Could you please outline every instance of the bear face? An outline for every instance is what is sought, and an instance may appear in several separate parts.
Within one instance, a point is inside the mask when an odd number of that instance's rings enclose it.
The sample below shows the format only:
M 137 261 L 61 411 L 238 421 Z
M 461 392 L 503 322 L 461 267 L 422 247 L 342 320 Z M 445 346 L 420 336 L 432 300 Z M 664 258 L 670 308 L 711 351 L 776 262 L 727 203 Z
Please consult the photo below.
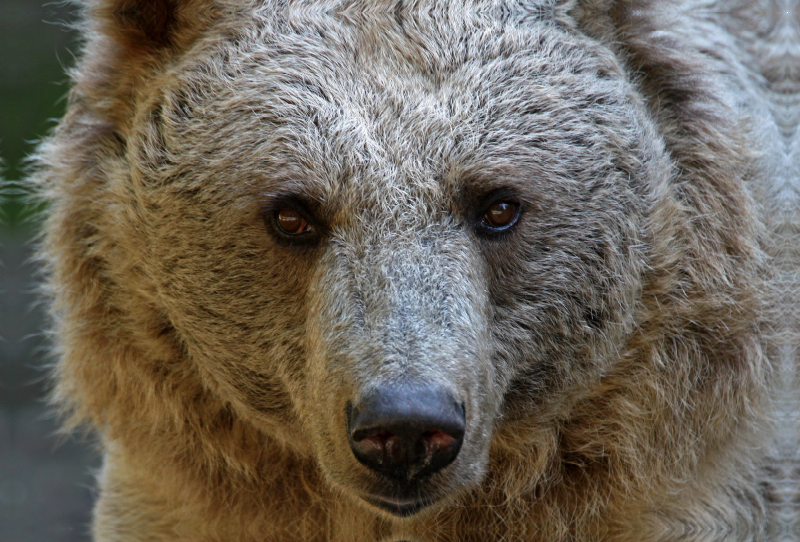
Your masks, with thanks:
M 311 33 L 305 27 L 236 42 L 214 42 L 154 83 L 134 125 L 128 150 L 131 186 L 124 206 L 137 208 L 126 233 L 137 237 L 157 305 L 207 384 L 251 423 L 280 435 L 288 446 L 313 453 L 327 477 L 336 484 L 401 516 L 480 484 L 496 426 L 534 417 L 542 431 L 551 431 L 576 398 L 612 365 L 631 327 L 647 259 L 648 211 L 671 171 L 638 99 L 613 58 L 588 40 L 531 26 L 477 27 L 454 43 L 445 39 L 451 32 L 424 28 L 431 40 L 421 45 L 402 35 L 385 44 L 369 42 L 375 34 L 331 16 Z M 441 387 L 464 410 L 464 438 L 453 462 L 431 474 L 387 476 L 359 462 L 348 437 L 348 410 L 392 385 Z M 499 226 L 490 222 L 489 212 L 499 209 L 509 215 Z
M 155 540 L 648 540 L 672 533 L 761 529 L 766 505 L 758 473 L 772 371 L 764 310 L 770 277 L 751 188 L 764 178 L 720 75 L 719 57 L 689 39 L 696 24 L 704 38 L 720 31 L 681 12 L 632 0 L 557 2 L 352 3 L 215 0 L 98 0 L 85 5 L 87 41 L 66 118 L 40 152 L 39 189 L 50 204 L 42 246 L 59 343 L 56 398 L 76 423 L 88 421 L 100 434 L 106 456 L 94 529 L 98 539 L 120 540 L 132 533 Z

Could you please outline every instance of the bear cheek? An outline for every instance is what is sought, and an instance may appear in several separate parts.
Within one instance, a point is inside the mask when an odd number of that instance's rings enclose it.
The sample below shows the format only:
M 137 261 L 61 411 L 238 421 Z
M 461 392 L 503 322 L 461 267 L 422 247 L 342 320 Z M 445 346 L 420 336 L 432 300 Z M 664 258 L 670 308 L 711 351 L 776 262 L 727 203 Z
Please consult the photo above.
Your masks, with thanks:
M 150 198 L 162 200 L 161 206 L 146 206 L 142 228 L 145 233 L 146 263 L 159 295 L 158 301 L 207 386 L 212 387 L 221 398 L 232 403 L 243 416 L 274 433 L 285 436 L 285 442 L 299 444 L 298 421 L 292 405 L 304 387 L 303 375 L 306 355 L 305 334 L 307 275 L 301 272 L 304 262 L 287 259 L 281 249 L 264 244 L 261 224 L 231 227 L 226 205 L 212 206 L 202 205 L 181 194 L 174 185 L 169 187 L 176 193 L 154 194 Z M 236 265 L 220 266 L 218 261 L 223 254 Z M 201 211 L 205 213 L 203 221 L 177 218 L 198 216 Z
M 508 367 L 511 379 L 505 397 L 503 423 L 530 417 L 534 413 L 543 425 L 551 424 L 573 397 L 574 390 L 587 387 L 615 362 L 632 328 L 632 320 L 642 288 L 645 237 L 639 217 L 632 217 L 629 223 L 615 224 L 616 219 L 598 213 L 592 226 L 577 222 L 581 227 L 571 231 L 567 228 L 545 235 L 533 229 L 525 232 L 516 252 L 523 256 L 490 268 L 494 317 L 493 337 L 500 366 Z M 598 233 L 590 236 L 586 232 L 606 232 L 605 237 Z

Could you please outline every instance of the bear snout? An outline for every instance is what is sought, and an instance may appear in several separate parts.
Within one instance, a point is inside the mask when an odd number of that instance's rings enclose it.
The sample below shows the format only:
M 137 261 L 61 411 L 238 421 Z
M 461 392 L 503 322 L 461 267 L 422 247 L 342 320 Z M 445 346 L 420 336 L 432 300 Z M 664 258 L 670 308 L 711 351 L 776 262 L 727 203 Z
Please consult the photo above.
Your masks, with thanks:
M 362 464 L 394 484 L 405 484 L 425 478 L 442 470 L 455 460 L 461 448 L 466 430 L 465 404 L 458 402 L 449 390 L 437 384 L 404 381 L 397 383 L 387 383 L 374 388 L 359 401 L 347 405 L 346 419 L 350 446 L 355 458 Z

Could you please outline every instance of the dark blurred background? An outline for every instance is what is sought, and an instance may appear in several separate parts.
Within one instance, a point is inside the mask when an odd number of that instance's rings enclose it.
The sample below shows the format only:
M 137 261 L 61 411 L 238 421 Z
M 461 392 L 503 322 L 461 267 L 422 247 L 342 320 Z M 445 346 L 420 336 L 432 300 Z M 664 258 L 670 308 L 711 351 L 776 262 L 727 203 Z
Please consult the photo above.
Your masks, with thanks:
M 48 388 L 45 367 L 48 359 L 45 340 L 41 335 L 44 326 L 42 309 L 36 306 L 36 267 L 29 263 L 39 214 L 47 210 L 33 208 L 25 203 L 25 157 L 33 151 L 37 141 L 47 134 L 64 110 L 68 88 L 66 71 L 74 64 L 73 52 L 78 48 L 76 33 L 68 28 L 76 19 L 74 6 L 63 3 L 45 3 L 41 0 L 0 0 L 0 178 L 4 179 L 0 212 L 0 363 L 0 542 L 68 542 L 87 541 L 94 492 L 93 475 L 99 464 L 99 458 L 85 439 L 57 435 L 58 425 L 45 402 Z

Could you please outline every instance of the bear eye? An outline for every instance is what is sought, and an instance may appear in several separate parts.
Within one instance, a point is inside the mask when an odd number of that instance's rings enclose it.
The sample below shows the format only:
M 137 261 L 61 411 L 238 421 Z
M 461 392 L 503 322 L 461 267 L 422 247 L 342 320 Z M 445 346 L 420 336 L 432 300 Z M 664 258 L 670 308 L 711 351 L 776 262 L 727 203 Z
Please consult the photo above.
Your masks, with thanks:
M 508 201 L 502 201 L 494 204 L 489 208 L 483 216 L 484 224 L 490 228 L 497 230 L 503 230 L 508 228 L 515 224 L 519 216 L 519 204 Z
M 282 208 L 277 211 L 275 215 L 275 221 L 279 229 L 284 233 L 290 235 L 299 235 L 313 230 L 312 228 L 306 219 L 297 211 L 291 208 Z

